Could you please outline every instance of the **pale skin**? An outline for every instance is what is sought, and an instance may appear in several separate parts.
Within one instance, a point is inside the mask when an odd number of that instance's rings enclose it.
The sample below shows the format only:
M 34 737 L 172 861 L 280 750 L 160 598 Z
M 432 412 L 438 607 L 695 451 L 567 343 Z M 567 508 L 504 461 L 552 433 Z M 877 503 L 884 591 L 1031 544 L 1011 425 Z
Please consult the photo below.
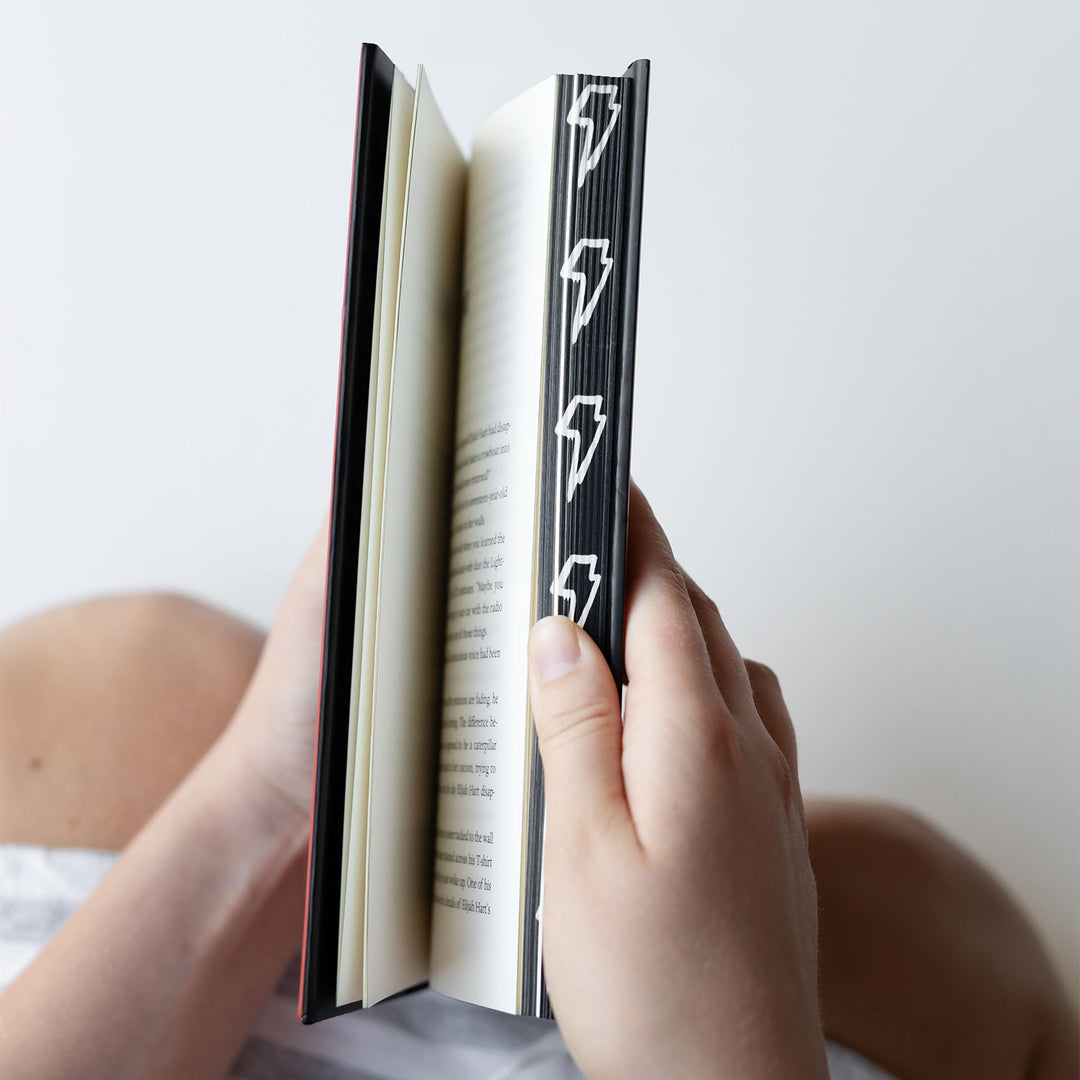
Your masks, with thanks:
M 917 820 L 881 806 L 808 805 L 809 857 L 792 728 L 775 676 L 741 659 L 714 608 L 678 567 L 644 500 L 634 494 L 626 651 L 629 682 L 625 731 L 620 726 L 615 686 L 590 641 L 562 619 L 540 624 L 531 640 L 533 703 L 549 786 L 544 952 L 553 1000 L 571 1050 L 588 1076 L 825 1076 L 821 1027 L 902 1077 L 1076 1077 L 1076 1024 L 1037 941 L 1013 904 L 982 870 Z M 0 839 L 125 848 L 115 870 L 0 1001 L 0 1054 L 5 1078 L 223 1076 L 299 939 L 327 543 L 322 534 L 298 571 L 264 648 L 258 634 L 226 616 L 175 598 L 100 602 L 44 616 L 0 635 Z M 862 904 L 865 864 L 898 904 Z M 910 984 L 926 954 L 935 957 L 933 977 L 913 995 Z M 821 905 L 820 964 L 813 863 Z M 169 714 L 165 728 L 147 721 L 155 712 Z M 125 769 L 134 746 L 140 768 Z M 979 1017 L 978 1039 L 964 1025 Z
M 254 676 L 230 724 L 126 848 L 115 868 L 24 974 L 0 998 L 0 1045 L 5 1077 L 208 1077 L 225 1075 L 260 1007 L 296 948 L 302 896 L 321 623 L 318 598 L 323 586 L 325 538 L 322 534 L 308 554 L 289 589 Z M 57 1039 L 57 1015 L 64 1016 L 63 1037 Z
M 710 601 L 679 571 L 662 532 L 640 494 L 634 492 L 633 566 L 626 634 L 627 691 L 624 727 L 617 690 L 599 650 L 568 618 L 538 624 L 530 637 L 531 693 L 548 789 L 544 942 L 549 986 L 565 1037 L 583 1071 L 590 1077 L 653 1076 L 828 1077 L 817 994 L 817 905 L 796 771 L 794 734 L 777 688 L 769 710 L 759 713 L 745 665 Z

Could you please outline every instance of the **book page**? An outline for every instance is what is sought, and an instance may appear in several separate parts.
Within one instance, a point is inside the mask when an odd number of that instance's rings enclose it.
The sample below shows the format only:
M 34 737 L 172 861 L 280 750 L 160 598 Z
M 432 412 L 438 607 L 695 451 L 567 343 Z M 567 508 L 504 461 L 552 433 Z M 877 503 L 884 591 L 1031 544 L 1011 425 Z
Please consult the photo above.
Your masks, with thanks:
M 522 837 L 529 730 L 526 642 L 532 619 L 539 411 L 544 343 L 555 94 L 553 78 L 511 102 L 489 120 L 477 136 L 470 171 L 466 221 L 464 297 L 454 467 L 434 887 L 431 985 L 442 993 L 508 1012 L 517 1012 L 522 890 Z
M 462 222 L 465 196 L 465 162 L 440 114 L 422 68 L 417 79 L 405 207 L 390 392 L 385 472 L 381 511 L 371 713 L 370 779 L 368 788 L 363 1000 L 368 1004 L 426 980 L 428 976 L 435 769 L 439 713 L 454 394 L 459 321 Z
M 427 979 L 430 923 L 431 828 L 444 609 L 448 481 L 450 469 L 465 163 L 443 122 L 421 69 L 415 94 L 400 73 L 395 74 L 384 205 L 383 263 L 378 328 L 378 367 L 372 372 L 371 475 L 365 477 L 366 545 L 357 663 L 348 797 L 337 995 L 339 1005 L 360 999 L 369 1004 Z
M 342 853 L 341 894 L 339 917 L 338 979 L 337 1004 L 344 1004 L 361 997 L 363 970 L 364 877 L 366 858 L 371 699 L 378 572 L 379 530 L 385 474 L 385 459 L 403 218 L 415 92 L 400 72 L 394 72 L 385 172 L 380 251 L 366 428 L 365 467 L 359 549 L 352 673 L 352 685 Z

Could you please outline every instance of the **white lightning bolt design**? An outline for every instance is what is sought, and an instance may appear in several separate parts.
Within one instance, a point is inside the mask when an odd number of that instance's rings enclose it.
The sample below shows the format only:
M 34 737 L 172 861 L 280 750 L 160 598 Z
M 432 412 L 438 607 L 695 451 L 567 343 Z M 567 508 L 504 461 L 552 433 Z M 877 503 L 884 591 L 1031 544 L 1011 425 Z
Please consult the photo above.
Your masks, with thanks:
M 601 577 L 596 571 L 597 555 L 582 556 L 574 554 L 568 557 L 556 579 L 552 584 L 550 590 L 558 605 L 559 599 L 566 599 L 569 607 L 569 617 L 579 625 L 584 625 L 599 588 Z M 575 591 L 566 587 L 566 583 L 575 564 L 589 567 L 589 578 L 591 585 L 589 596 L 579 616 L 575 620 L 575 614 L 577 603 L 577 595 Z
M 572 329 L 572 344 L 576 343 L 580 330 L 589 323 L 613 267 L 613 261 L 608 255 L 610 241 L 606 239 L 583 239 L 579 240 L 559 271 L 563 280 L 574 281 L 578 287 Z M 587 274 L 574 268 L 586 248 L 598 249 L 603 270 L 600 279 L 587 303 L 585 301 L 587 289 Z
M 573 446 L 566 501 L 570 502 L 577 487 L 582 483 L 591 463 L 606 425 L 606 415 L 601 412 L 603 405 L 603 396 L 588 396 L 574 395 L 555 427 L 556 434 L 570 440 Z M 582 437 L 579 429 L 570 427 L 578 406 L 592 406 L 596 428 L 589 446 L 583 458 L 581 456 Z
M 578 169 L 577 187 L 581 188 L 587 175 L 597 164 L 609 140 L 621 111 L 621 104 L 616 102 L 618 88 L 617 84 L 598 84 L 592 83 L 585 86 L 571 107 L 566 118 L 567 123 L 583 127 L 582 148 Z M 600 138 L 594 145 L 595 128 L 593 120 L 581 112 L 589 97 L 594 94 L 608 96 L 608 107 L 610 114 L 607 126 Z

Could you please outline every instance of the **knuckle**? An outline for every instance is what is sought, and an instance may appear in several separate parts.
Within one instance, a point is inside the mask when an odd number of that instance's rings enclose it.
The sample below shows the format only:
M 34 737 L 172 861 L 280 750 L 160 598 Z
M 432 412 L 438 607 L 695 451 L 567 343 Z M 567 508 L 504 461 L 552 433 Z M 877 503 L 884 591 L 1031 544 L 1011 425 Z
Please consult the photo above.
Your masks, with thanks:
M 721 614 L 718 605 L 709 595 L 705 593 L 698 587 L 697 591 L 700 602 L 711 615 L 717 619 L 721 619 Z
M 713 616 L 719 619 L 720 613 L 719 608 L 715 602 L 701 587 L 691 576 L 685 575 L 686 586 L 696 607 L 700 606 L 706 610 Z
M 684 602 L 665 604 L 663 608 L 653 612 L 653 619 L 650 631 L 653 637 L 653 648 L 660 657 L 696 656 L 700 650 L 700 629 L 690 606 Z
M 800 801 L 798 794 L 798 789 L 793 770 L 788 760 L 782 751 L 770 740 L 765 749 L 766 755 L 766 763 L 775 789 L 778 793 L 785 809 L 790 810 L 794 809 Z
M 742 742 L 737 725 L 729 712 L 724 709 L 713 709 L 700 726 L 699 743 L 700 752 L 703 760 L 708 766 L 725 772 L 738 770 L 741 766 L 744 754 Z
M 666 591 L 682 594 L 686 593 L 687 587 L 686 579 L 678 565 L 673 559 L 668 558 L 658 563 L 653 570 L 654 577 L 656 584 Z
M 745 666 L 752 688 L 756 693 L 759 689 L 770 688 L 776 690 L 780 689 L 779 679 L 773 670 L 763 663 L 750 659 L 744 659 Z

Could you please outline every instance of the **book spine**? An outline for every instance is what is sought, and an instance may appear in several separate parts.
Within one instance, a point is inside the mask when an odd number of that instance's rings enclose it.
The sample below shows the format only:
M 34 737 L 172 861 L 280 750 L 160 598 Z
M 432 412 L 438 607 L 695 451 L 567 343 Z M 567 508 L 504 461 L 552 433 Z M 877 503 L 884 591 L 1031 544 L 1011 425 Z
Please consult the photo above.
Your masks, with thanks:
M 351 690 L 353 638 L 357 591 L 359 535 L 362 509 L 366 425 L 385 164 L 394 69 L 392 62 L 374 45 L 364 45 L 361 55 L 346 277 L 342 316 L 342 337 L 330 523 L 321 689 L 315 764 L 311 834 L 309 849 L 299 1013 L 302 1022 L 311 1023 L 346 1011 L 336 1005 L 338 937 L 345 786 Z
M 621 79 L 588 75 L 560 76 L 558 87 L 548 277 L 548 317 L 542 411 L 535 618 L 559 613 L 577 622 L 596 641 L 620 685 L 623 680 L 623 614 L 634 349 L 648 64 L 639 61 Z M 522 1012 L 551 1016 L 541 963 L 543 807 L 542 764 L 533 734 L 523 919 Z

